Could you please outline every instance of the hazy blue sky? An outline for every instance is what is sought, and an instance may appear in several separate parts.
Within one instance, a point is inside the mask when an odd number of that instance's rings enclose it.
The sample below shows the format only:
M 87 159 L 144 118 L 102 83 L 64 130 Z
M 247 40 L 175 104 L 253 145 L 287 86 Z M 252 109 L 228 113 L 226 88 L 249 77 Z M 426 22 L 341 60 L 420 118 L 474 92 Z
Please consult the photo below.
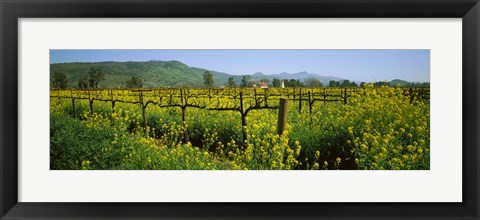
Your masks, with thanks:
M 415 82 L 430 82 L 430 50 L 50 50 L 50 63 L 81 62 L 120 61 L 137 61 L 160 60 L 164 61 L 177 60 L 189 66 L 203 68 L 237 75 L 250 74 L 261 71 L 265 74 L 272 74 L 284 72 L 293 73 L 305 71 L 326 76 L 334 76 L 351 80 L 372 82 L 377 81 L 400 79 Z

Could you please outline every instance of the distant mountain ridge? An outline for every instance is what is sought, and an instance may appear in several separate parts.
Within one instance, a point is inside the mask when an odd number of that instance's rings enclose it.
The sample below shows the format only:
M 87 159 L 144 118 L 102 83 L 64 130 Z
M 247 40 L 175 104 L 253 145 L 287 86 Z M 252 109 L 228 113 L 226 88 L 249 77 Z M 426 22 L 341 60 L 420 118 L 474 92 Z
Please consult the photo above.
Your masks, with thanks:
M 66 73 L 68 80 L 67 87 L 72 88 L 77 87 L 79 81 L 82 76 L 86 75 L 91 68 L 95 68 L 100 70 L 105 73 L 105 80 L 100 82 L 100 87 L 109 88 L 118 88 L 125 87 L 125 83 L 133 77 L 138 77 L 143 80 L 143 87 L 148 87 L 152 88 L 159 87 L 203 87 L 203 75 L 207 70 L 212 74 L 215 87 L 225 86 L 231 76 L 238 87 L 241 83 L 243 75 L 232 75 L 227 73 L 195 67 L 191 67 L 179 61 L 167 61 L 153 60 L 140 62 L 136 61 L 120 62 L 109 61 L 107 62 L 79 62 L 50 64 L 50 77 L 51 87 L 53 84 L 53 73 L 58 72 Z M 325 86 L 332 80 L 339 81 L 348 80 L 332 76 L 324 76 L 319 74 L 302 71 L 303 72 L 291 73 L 284 72 L 276 74 L 265 74 L 261 72 L 257 72 L 250 75 L 250 80 L 257 82 L 265 80 L 272 82 L 273 79 L 288 80 L 293 79 L 303 81 L 307 79 L 319 79 Z M 408 86 L 409 82 L 397 79 L 390 82 Z

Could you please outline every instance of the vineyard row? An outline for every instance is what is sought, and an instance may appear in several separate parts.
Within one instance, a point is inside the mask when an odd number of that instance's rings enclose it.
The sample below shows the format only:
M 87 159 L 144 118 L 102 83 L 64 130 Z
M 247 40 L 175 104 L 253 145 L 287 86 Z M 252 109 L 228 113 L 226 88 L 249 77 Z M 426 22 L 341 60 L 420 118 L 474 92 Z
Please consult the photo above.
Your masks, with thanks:
M 147 106 L 151 104 L 163 108 L 177 107 L 181 109 L 182 113 L 182 121 L 186 122 L 186 112 L 187 108 L 196 108 L 217 111 L 235 111 L 240 113 L 242 126 L 243 140 L 247 137 L 245 128 L 247 127 L 246 118 L 249 112 L 253 110 L 268 109 L 279 109 L 281 99 L 298 102 L 298 112 L 302 113 L 302 107 L 305 101 L 308 105 L 310 115 L 312 112 L 312 108 L 315 102 L 323 102 L 324 106 L 327 102 L 340 102 L 347 106 L 348 98 L 355 94 L 364 95 L 367 89 L 376 89 L 374 88 L 287 88 L 285 89 L 154 89 L 141 89 L 131 90 L 119 89 L 83 90 L 72 89 L 68 90 L 51 90 L 50 98 L 67 99 L 71 99 L 73 116 L 76 117 L 76 113 L 75 100 L 89 100 L 90 112 L 94 114 L 94 101 L 101 102 L 110 102 L 112 110 L 114 110 L 116 103 L 126 103 L 139 105 L 142 111 L 143 127 L 147 128 L 146 110 Z M 416 88 L 403 88 L 403 94 L 409 96 L 411 102 L 415 99 L 430 99 L 430 89 L 427 87 L 418 87 Z M 286 115 L 286 104 L 282 104 L 285 108 L 279 110 Z M 188 135 L 184 134 L 184 143 L 188 142 Z M 280 115 L 278 127 L 284 127 L 280 122 Z M 279 134 L 281 134 L 283 129 L 279 129 Z

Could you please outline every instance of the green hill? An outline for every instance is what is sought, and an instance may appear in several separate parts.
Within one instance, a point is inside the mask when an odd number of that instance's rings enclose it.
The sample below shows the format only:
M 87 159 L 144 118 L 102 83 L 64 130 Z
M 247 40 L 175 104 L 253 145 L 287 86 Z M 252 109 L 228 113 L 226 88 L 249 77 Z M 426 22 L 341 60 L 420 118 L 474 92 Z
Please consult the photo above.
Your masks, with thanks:
M 401 86 L 410 86 L 411 84 L 412 83 L 403 80 L 397 79 L 395 79 L 391 81 L 390 80 L 389 85 L 394 87 L 398 85 L 399 84 Z
M 394 87 L 398 85 L 398 84 L 403 87 L 429 87 L 430 85 L 430 83 L 428 82 L 410 82 L 398 79 L 396 79 L 389 82 L 389 86 L 390 86 Z
M 86 63 L 72 63 L 50 64 L 50 81 L 52 82 L 53 73 L 58 72 L 66 73 L 68 80 L 68 87 L 76 87 L 82 75 L 86 75 L 91 68 L 95 68 L 101 70 L 105 75 L 105 80 L 100 83 L 100 87 L 107 88 L 116 88 L 123 87 L 126 81 L 130 79 L 134 76 L 140 77 L 143 81 L 143 87 L 199 87 L 203 85 L 203 75 L 207 70 L 205 69 L 190 67 L 178 61 L 148 61 L 144 62 L 108 62 Z M 224 73 L 208 70 L 212 74 L 215 86 L 224 85 L 230 75 Z

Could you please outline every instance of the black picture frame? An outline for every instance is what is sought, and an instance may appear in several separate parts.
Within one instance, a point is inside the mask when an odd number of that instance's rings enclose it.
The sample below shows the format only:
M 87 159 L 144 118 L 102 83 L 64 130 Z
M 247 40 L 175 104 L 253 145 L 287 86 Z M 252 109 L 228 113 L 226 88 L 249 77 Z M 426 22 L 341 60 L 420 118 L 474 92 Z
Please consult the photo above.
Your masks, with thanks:
M 479 117 L 479 95 L 480 33 L 480 6 L 477 0 L 365 0 L 256 0 L 145 0 L 141 1 L 129 0 L 112 1 L 106 0 L 97 1 L 93 0 L 0 0 L 1 29 L 0 50 L 0 65 L 1 69 L 0 82 L 0 219 L 7 219 L 142 219 L 334 219 L 479 219 L 479 164 L 480 159 L 478 135 Z M 18 18 L 50 18 L 89 18 L 178 17 L 206 17 L 219 18 L 234 17 L 285 18 L 302 17 L 344 17 L 353 18 L 360 17 L 383 18 L 401 17 L 414 18 L 438 18 L 451 17 L 462 18 L 463 74 L 462 72 L 463 154 L 463 202 L 459 203 L 26 203 L 18 202 L 18 76 Z

